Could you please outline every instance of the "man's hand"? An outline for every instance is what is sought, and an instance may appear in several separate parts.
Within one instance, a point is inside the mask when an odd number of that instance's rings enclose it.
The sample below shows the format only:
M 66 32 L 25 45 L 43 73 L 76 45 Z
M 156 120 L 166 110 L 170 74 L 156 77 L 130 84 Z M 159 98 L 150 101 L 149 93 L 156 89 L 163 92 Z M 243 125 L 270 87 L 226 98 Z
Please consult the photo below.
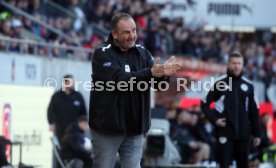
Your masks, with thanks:
M 260 145 L 261 141 L 262 140 L 258 137 L 254 137 L 253 140 L 253 145 L 254 147 L 258 147 Z
M 55 125 L 54 124 L 50 124 L 49 127 L 49 131 L 54 132 L 55 130 Z
M 190 148 L 195 149 L 199 148 L 199 143 L 195 141 L 190 141 L 188 144 Z
M 226 125 L 226 118 L 221 118 L 216 121 L 216 125 L 220 127 L 225 127 Z
M 154 62 L 153 67 L 152 65 L 151 72 L 153 77 L 162 77 L 164 74 L 164 65 L 160 64 L 160 58 L 157 58 Z
M 181 69 L 181 65 L 177 63 L 175 63 L 175 56 L 171 56 L 164 64 L 164 75 L 166 76 L 170 76 L 175 74 Z

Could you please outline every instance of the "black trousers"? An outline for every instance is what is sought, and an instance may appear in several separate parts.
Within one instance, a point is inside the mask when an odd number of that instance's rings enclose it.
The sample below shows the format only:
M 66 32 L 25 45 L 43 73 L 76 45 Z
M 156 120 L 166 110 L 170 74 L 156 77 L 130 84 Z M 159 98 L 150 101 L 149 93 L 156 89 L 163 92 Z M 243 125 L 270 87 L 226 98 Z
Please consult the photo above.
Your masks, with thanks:
M 217 161 L 220 166 L 219 168 L 229 168 L 229 167 L 231 164 L 233 159 L 236 160 L 237 166 L 237 168 L 248 168 L 248 163 L 249 145 L 250 141 L 248 140 L 238 140 L 230 139 L 228 138 L 226 142 L 220 141 L 218 137 L 217 142 L 217 153 L 216 151 L 217 157 Z

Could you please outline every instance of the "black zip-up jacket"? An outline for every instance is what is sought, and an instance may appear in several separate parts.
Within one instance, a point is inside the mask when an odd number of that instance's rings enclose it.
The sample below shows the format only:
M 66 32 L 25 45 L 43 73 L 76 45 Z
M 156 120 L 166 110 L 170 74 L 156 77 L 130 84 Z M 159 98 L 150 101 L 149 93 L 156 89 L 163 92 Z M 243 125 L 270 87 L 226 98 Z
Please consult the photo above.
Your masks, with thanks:
M 73 90 L 68 96 L 64 91 L 60 90 L 53 94 L 53 95 L 49 104 L 47 112 L 47 117 L 49 124 L 55 124 L 55 133 L 60 141 L 61 141 L 68 126 L 72 123 L 77 122 L 77 119 L 81 116 L 87 116 L 87 112 L 85 106 L 84 100 L 82 95 L 78 92 Z
M 249 139 L 251 134 L 255 137 L 260 137 L 260 120 L 258 112 L 258 107 L 257 100 L 254 94 L 254 89 L 253 85 L 249 80 L 242 76 L 234 77 L 228 73 L 228 75 L 224 75 L 217 80 L 205 99 L 201 102 L 202 109 L 206 116 L 216 127 L 216 135 L 219 137 L 225 137 L 238 140 Z M 226 127 L 219 127 L 215 124 L 218 118 L 226 118 Z M 215 101 L 215 106 L 214 110 L 210 110 L 210 104 Z M 232 78 L 232 84 L 230 83 Z M 226 83 L 227 85 L 222 84 Z
M 89 123 L 90 128 L 100 132 L 106 133 L 126 135 L 136 135 L 146 133 L 150 126 L 150 87 L 144 91 L 139 91 L 134 83 L 133 88 L 126 91 L 121 91 L 117 89 L 110 91 L 111 87 L 108 86 L 107 82 L 114 82 L 113 86 L 122 81 L 130 81 L 130 78 L 135 77 L 136 84 L 140 81 L 144 81 L 148 82 L 152 78 L 151 69 L 153 62 L 153 58 L 149 51 L 140 45 L 136 45 L 128 50 L 127 52 L 122 52 L 120 48 L 114 44 L 112 37 L 110 34 L 108 41 L 96 49 L 94 55 L 92 62 L 92 88 L 90 96 Z M 104 85 L 99 86 L 99 82 L 106 83 Z

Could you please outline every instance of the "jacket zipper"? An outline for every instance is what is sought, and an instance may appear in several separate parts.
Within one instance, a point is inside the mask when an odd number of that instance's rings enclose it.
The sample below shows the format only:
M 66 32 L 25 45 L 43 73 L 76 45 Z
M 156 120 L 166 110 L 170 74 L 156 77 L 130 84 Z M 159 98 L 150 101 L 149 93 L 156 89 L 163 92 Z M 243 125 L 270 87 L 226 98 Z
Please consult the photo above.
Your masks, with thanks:
M 236 139 L 238 137 L 239 133 L 239 129 L 238 125 L 239 127 L 238 121 L 239 117 L 238 119 L 238 91 L 237 93 L 238 88 L 236 87 L 235 87 L 235 107 L 236 117 L 235 121 L 236 125 L 236 130 L 237 132 L 235 136 L 236 136 Z
M 145 136 L 146 132 L 144 123 L 145 121 L 145 117 L 144 113 L 142 111 L 141 118 L 141 128 L 142 126 L 141 131 L 144 136 Z M 143 111 L 144 109 L 144 103 L 145 105 L 144 94 L 143 96 L 144 92 L 141 93 L 142 95 L 141 94 L 142 98 L 141 102 L 142 100 L 141 104 L 142 102 L 142 108 L 141 106 L 142 110 Z M 127 50 L 124 54 L 124 61 L 125 65 L 128 65 L 127 60 L 127 56 L 128 52 Z
M 123 66 L 123 70 L 126 71 L 126 68 L 125 70 L 127 63 L 127 51 L 125 52 L 123 52 L 123 62 L 124 62 Z M 125 134 L 126 135 L 127 135 L 126 131 L 127 133 L 126 129 L 126 125 L 123 126 L 123 131 Z M 124 114 L 124 120 L 127 119 L 126 116 L 126 114 Z
M 127 52 L 128 51 L 124 52 L 124 62 L 126 66 L 127 64 Z

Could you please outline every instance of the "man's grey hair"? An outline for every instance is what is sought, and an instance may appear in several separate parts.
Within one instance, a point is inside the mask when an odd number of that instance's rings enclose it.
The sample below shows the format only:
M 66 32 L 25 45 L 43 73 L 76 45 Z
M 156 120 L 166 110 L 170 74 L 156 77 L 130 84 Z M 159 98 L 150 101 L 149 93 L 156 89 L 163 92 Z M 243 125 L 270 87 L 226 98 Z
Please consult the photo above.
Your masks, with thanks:
M 112 31 L 117 31 L 118 22 L 121 20 L 133 19 L 132 16 L 128 15 L 130 14 L 124 13 L 118 13 L 112 17 L 111 23 L 111 27 Z

